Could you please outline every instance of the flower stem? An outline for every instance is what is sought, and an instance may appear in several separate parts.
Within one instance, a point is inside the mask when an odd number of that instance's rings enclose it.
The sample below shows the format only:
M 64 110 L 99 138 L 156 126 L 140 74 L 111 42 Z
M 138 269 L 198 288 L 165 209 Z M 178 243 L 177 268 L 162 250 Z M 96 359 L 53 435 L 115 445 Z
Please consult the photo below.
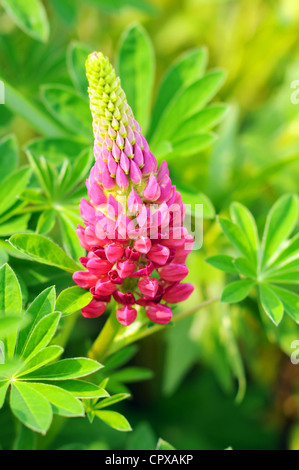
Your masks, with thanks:
M 108 352 L 113 341 L 121 326 L 117 319 L 114 311 L 113 310 L 108 318 L 105 325 L 100 334 L 94 343 L 88 355 L 89 358 L 99 361 L 99 362 L 106 358 Z
M 89 354 L 90 358 L 100 361 L 106 358 L 126 346 L 166 329 L 167 327 L 163 325 L 156 325 L 149 328 L 147 326 L 145 330 L 137 331 L 130 335 L 119 336 L 115 342 L 115 339 L 120 327 L 114 313 L 112 313 L 108 319 L 103 329 L 94 344 Z M 221 298 L 213 298 L 202 303 L 173 317 L 172 324 L 176 323 L 219 301 Z

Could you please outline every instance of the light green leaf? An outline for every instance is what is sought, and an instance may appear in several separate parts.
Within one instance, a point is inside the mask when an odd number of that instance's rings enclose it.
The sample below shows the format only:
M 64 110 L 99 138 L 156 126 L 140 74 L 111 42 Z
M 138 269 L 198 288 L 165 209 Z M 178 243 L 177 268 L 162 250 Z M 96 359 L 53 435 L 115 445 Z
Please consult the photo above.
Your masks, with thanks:
M 9 381 L 1 381 L 0 384 L 0 410 L 1 410 L 4 404 L 6 396 L 7 391 L 10 384 Z
M 63 242 L 63 246 L 66 252 L 75 260 L 79 260 L 80 257 L 85 256 L 85 251 L 80 245 L 76 231 L 76 227 L 70 219 L 65 213 L 59 212 L 59 220 L 61 228 L 61 234 Z
M 21 315 L 22 307 L 22 297 L 20 285 L 16 276 L 12 269 L 6 264 L 0 268 L 0 310 L 6 317 Z M 6 351 L 9 358 L 13 357 L 17 338 L 17 331 L 15 331 L 5 340 L 6 346 Z
M 97 409 L 101 409 L 106 408 L 123 401 L 130 397 L 130 395 L 128 394 L 122 393 L 124 394 L 117 394 L 111 397 L 105 399 L 99 402 L 99 403 L 96 407 Z
M 25 33 L 38 40 L 44 42 L 48 40 L 50 31 L 46 11 L 41 0 L 32 0 L 28 1 L 20 0 L 2 0 L 2 4 L 6 11 L 16 23 Z
M 231 205 L 231 216 L 234 223 L 239 226 L 246 238 L 247 238 L 248 244 L 251 248 L 252 253 L 252 257 L 256 262 L 259 246 L 259 241 L 257 227 L 254 218 L 250 212 L 246 207 L 239 203 L 236 202 Z
M 0 183 L 11 173 L 16 170 L 19 158 L 19 152 L 17 140 L 14 135 L 9 135 L 0 141 L 0 153 L 1 157 L 0 162 Z
M 278 255 L 270 265 L 272 268 L 272 266 L 279 267 L 283 262 L 283 264 L 294 257 L 299 258 L 299 234 L 298 234 L 290 240 L 283 246 L 282 250 L 277 253 Z
M 252 261 L 246 258 L 240 258 L 234 259 L 234 263 L 239 273 L 246 277 L 251 278 L 257 278 L 257 272 L 256 268 L 254 264 L 252 264 Z
M 235 245 L 239 250 L 246 258 L 251 256 L 251 248 L 246 237 L 240 227 L 229 220 L 223 218 L 219 218 L 218 220 L 223 232 L 233 245 Z
M 36 231 L 41 235 L 45 235 L 50 232 L 54 228 L 56 219 L 56 212 L 53 208 L 43 212 L 39 218 Z
M 77 398 L 83 399 L 104 398 L 109 397 L 109 394 L 102 388 L 97 386 L 90 382 L 83 381 L 77 380 L 68 380 L 66 381 L 60 381 L 54 382 L 56 381 L 50 382 L 54 385 L 56 385 L 71 393 L 71 394 Z
M 109 426 L 119 431 L 126 432 L 132 431 L 132 429 L 129 423 L 126 418 L 122 415 L 116 412 L 110 411 L 96 411 L 95 414 L 98 418 L 104 422 Z
M 263 237 L 262 250 L 263 248 L 262 266 L 266 265 L 270 260 L 282 243 L 290 235 L 294 228 L 294 227 L 298 220 L 298 198 L 293 195 L 286 195 L 279 199 L 270 212 L 268 216 Z
M 213 72 L 198 80 L 179 92 L 168 105 L 165 110 L 153 137 L 151 144 L 153 146 L 158 142 L 162 140 L 168 140 L 172 141 L 175 136 L 177 131 L 180 127 L 181 123 L 197 114 L 216 93 L 222 84 L 224 79 L 224 73 L 219 71 Z
M 87 88 L 88 90 L 88 81 L 86 76 L 85 65 L 86 60 L 88 56 L 92 51 L 90 47 L 82 43 L 77 41 L 73 41 L 68 47 L 67 56 L 67 61 L 69 73 L 74 85 L 79 92 L 83 95 L 87 97 L 88 95 Z
M 50 346 L 40 351 L 30 359 L 27 359 L 21 368 L 17 371 L 16 376 L 18 377 L 22 377 L 22 375 L 28 374 L 50 363 L 55 361 L 64 351 L 61 347 L 57 346 Z
M 276 326 L 280 323 L 283 317 L 284 309 L 283 305 L 271 287 L 263 283 L 259 284 L 259 291 L 261 300 L 261 304 L 265 312 L 273 322 Z
M 155 450 L 162 451 L 170 451 L 177 450 L 174 447 L 167 442 L 160 438 L 157 445 L 157 449 Z
M 298 324 L 299 322 L 299 295 L 277 286 L 272 285 L 271 287 L 275 294 L 278 296 L 286 311 Z
M 57 311 L 61 312 L 63 316 L 71 315 L 71 314 L 76 312 L 80 310 L 90 303 L 92 299 L 92 295 L 84 290 L 77 286 L 73 286 L 61 292 L 57 299 L 57 303 L 56 305 Z
M 29 314 L 31 318 L 30 324 L 22 331 L 20 333 L 18 340 L 17 349 L 17 353 L 20 354 L 23 349 L 25 343 L 28 336 L 30 332 L 41 319 L 45 316 L 53 312 L 55 307 L 56 295 L 55 287 L 53 286 L 44 290 L 31 304 L 27 310 L 26 314 Z
M 55 364 L 50 365 L 46 366 L 35 372 L 29 374 L 24 377 L 24 379 L 29 380 L 42 380 L 51 381 L 76 379 L 90 375 L 104 367 L 97 362 L 90 359 L 84 358 L 75 358 L 73 359 L 65 359 L 60 361 Z
M 153 48 L 151 41 L 145 30 L 137 24 L 130 27 L 125 33 L 122 39 L 119 54 L 118 68 L 124 90 L 127 96 L 128 102 L 132 108 L 135 116 L 142 128 L 146 131 L 148 125 L 150 105 L 151 103 L 154 80 L 155 68 L 155 60 Z
M 227 303 L 236 303 L 240 302 L 246 298 L 251 290 L 255 283 L 254 281 L 246 280 L 240 280 L 227 285 L 223 292 L 221 301 Z
M 230 256 L 226 255 L 214 255 L 216 256 L 209 257 L 206 261 L 207 263 L 216 268 L 227 273 L 236 273 L 238 272 L 235 265 L 234 264 L 234 258 Z
M 92 123 L 89 108 L 85 100 L 71 89 L 61 86 L 56 86 L 48 85 L 42 87 L 42 98 L 49 112 L 62 124 L 70 131 L 77 135 L 82 136 L 88 143 L 92 138 Z
M 12 246 L 22 253 L 27 255 L 34 261 L 59 268 L 71 273 L 81 269 L 80 265 L 76 263 L 57 245 L 49 239 L 39 234 L 25 234 L 17 234 L 12 236 L 9 240 Z
M 84 412 L 84 408 L 81 402 L 77 399 L 70 393 L 61 388 L 52 385 L 35 383 L 31 383 L 27 385 L 35 391 L 40 393 L 44 397 L 51 403 L 54 414 L 65 417 L 83 417 L 85 413 Z
M 127 368 L 114 373 L 114 374 L 110 376 L 115 380 L 119 382 L 128 383 L 133 383 L 135 382 L 148 380 L 152 378 L 154 373 L 150 370 L 144 368 L 134 367 L 129 367 Z
M 149 135 L 151 137 L 158 124 L 165 109 L 179 91 L 190 85 L 202 76 L 206 68 L 208 56 L 207 51 L 204 47 L 200 49 L 196 49 L 189 51 L 177 60 L 166 73 L 159 90 L 152 114 L 151 125 Z M 193 131 L 198 128 L 192 127 Z M 186 136 L 183 132 L 182 137 Z M 188 133 L 189 136 L 192 133 Z
M 14 382 L 12 385 L 10 400 L 11 409 L 14 415 L 26 426 L 35 432 L 46 434 L 51 424 L 53 415 L 51 406 L 47 400 L 38 392 L 34 390 L 27 384 L 19 382 Z
M 22 358 L 26 359 L 30 359 L 43 349 L 48 346 L 54 335 L 57 329 L 61 315 L 59 312 L 55 312 L 48 315 L 41 319 L 39 323 L 37 324 L 26 342 L 24 350 L 22 354 Z
M 210 199 L 203 193 L 198 192 L 198 193 L 185 190 L 178 186 L 177 188 L 181 195 L 184 203 L 191 206 L 191 213 L 195 214 L 195 209 L 196 205 L 203 205 L 203 219 L 211 219 L 215 218 L 215 209 Z
M 12 219 L 7 223 L 1 224 L 0 227 L 0 237 L 3 237 L 10 236 L 15 233 L 22 232 L 27 229 L 28 223 L 31 216 L 31 214 L 25 214 L 21 216 L 13 219 Z
M 214 127 L 221 122 L 223 118 L 227 111 L 227 107 L 224 105 L 215 105 L 202 110 L 194 116 L 193 116 L 182 123 L 180 127 L 177 131 L 173 139 L 174 143 L 183 139 L 190 138 L 194 134 L 199 134 L 208 131 Z
M 0 78 L 5 86 L 5 106 L 14 113 L 21 116 L 26 122 L 30 124 L 39 132 L 43 135 L 49 137 L 65 137 L 68 133 L 57 124 L 55 122 L 47 113 L 42 111 L 28 99 L 26 98 L 1 77 Z
M 21 194 L 26 187 L 29 181 L 31 174 L 31 170 L 28 166 L 9 174 L 2 182 L 0 189 L 0 213 L 2 214 L 14 205 L 16 201 L 17 196 Z
M 0 339 L 3 339 L 10 335 L 14 333 L 17 333 L 18 330 L 21 326 L 24 321 L 20 316 L 14 316 L 2 317 L 0 314 Z
M 212 146 L 217 140 L 217 136 L 211 133 L 203 134 L 198 134 L 194 133 L 193 135 L 186 137 L 181 140 L 176 140 L 172 145 L 173 149 L 173 153 L 168 157 L 168 160 L 179 157 L 188 157 L 199 153 L 205 149 Z

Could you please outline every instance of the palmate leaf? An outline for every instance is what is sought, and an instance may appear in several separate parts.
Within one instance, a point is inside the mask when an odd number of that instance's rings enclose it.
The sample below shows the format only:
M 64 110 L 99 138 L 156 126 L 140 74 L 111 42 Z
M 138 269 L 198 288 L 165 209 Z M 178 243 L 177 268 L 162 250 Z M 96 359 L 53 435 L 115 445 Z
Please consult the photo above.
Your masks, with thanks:
M 57 299 L 57 303 L 56 306 L 57 310 L 61 312 L 63 316 L 67 316 L 72 314 L 80 310 L 90 303 L 93 297 L 92 297 L 91 293 L 77 286 L 73 286 L 61 292 Z
M 16 170 L 19 158 L 19 153 L 18 144 L 16 139 L 14 135 L 9 135 L 0 141 L 0 153 L 1 157 L 0 164 L 0 183 L 11 173 Z
M 7 12 L 16 23 L 25 33 L 38 40 L 44 42 L 48 41 L 49 35 L 49 25 L 45 8 L 41 0 L 32 0 L 29 2 L 25 2 L 22 0 L 3 0 L 2 2 L 3 6 Z
M 76 135 L 78 135 L 87 142 L 90 142 L 92 137 L 92 124 L 90 112 L 85 100 L 73 90 L 62 86 L 46 85 L 42 87 L 42 98 L 49 112 L 67 129 Z
M 9 174 L 2 182 L 0 188 L 0 214 L 2 214 L 13 206 L 15 202 L 17 197 L 21 194 L 26 187 L 28 183 L 32 173 L 30 167 L 26 167 L 19 170 L 17 170 Z
M 243 257 L 236 258 L 220 255 L 209 258 L 207 262 L 213 266 L 225 272 L 234 274 L 238 273 L 242 278 L 242 280 L 231 283 L 224 290 L 222 297 L 223 302 L 231 303 L 240 302 L 246 298 L 255 284 L 258 288 L 258 303 L 263 312 L 272 320 L 275 325 L 279 325 L 285 312 L 299 324 L 299 295 L 292 291 L 292 285 L 299 285 L 299 238 L 297 233 L 290 241 L 286 239 L 291 235 L 298 220 L 298 198 L 294 195 L 286 195 L 278 200 L 269 213 L 264 231 L 262 244 L 259 240 L 256 224 L 252 215 L 245 207 L 238 203 L 232 203 L 231 210 L 232 222 L 226 219 L 220 218 L 219 222 L 224 233 L 233 244 L 242 253 Z
M 57 245 L 49 239 L 39 234 L 34 234 L 21 233 L 12 236 L 9 240 L 12 246 L 24 254 L 28 255 L 33 260 L 47 265 L 54 266 L 71 273 L 81 269 L 80 265 L 76 263 Z
M 31 358 L 30 357 L 25 359 L 24 363 L 17 373 L 19 378 L 23 376 L 30 373 L 52 362 L 53 362 L 61 356 L 64 350 L 59 346 L 55 346 L 53 345 L 42 349 L 38 352 Z
M 44 235 L 48 234 L 54 228 L 56 220 L 56 212 L 54 209 L 50 209 L 43 212 L 42 213 L 39 218 L 36 230 L 38 234 Z
M 34 328 L 26 343 L 23 351 L 21 357 L 28 360 L 35 356 L 39 352 L 43 349 L 48 346 L 54 335 L 57 329 L 61 315 L 59 312 L 54 312 L 42 318 L 38 324 Z
M 119 413 L 112 411 L 95 411 L 94 414 L 102 421 L 110 427 L 119 431 L 125 432 L 129 432 L 133 430 L 132 429 L 129 423 L 125 417 Z
M 78 157 L 80 153 L 84 150 L 85 144 L 69 137 L 68 139 L 58 138 L 52 138 L 36 139 L 30 142 L 26 145 L 25 149 L 29 154 L 38 159 L 40 156 L 44 156 L 47 161 L 56 165 L 63 164 L 66 158 L 71 162 Z
M 166 73 L 161 84 L 156 100 L 152 114 L 149 136 L 151 138 L 162 116 L 164 110 L 172 99 L 174 95 L 184 88 L 188 86 L 202 76 L 206 68 L 208 56 L 206 49 L 203 48 L 199 49 L 195 49 L 188 52 L 177 60 Z M 184 134 L 179 136 L 182 138 L 187 134 Z M 194 127 L 191 128 L 194 132 Z
M 147 126 L 148 126 L 150 106 L 151 102 L 154 82 L 155 68 L 155 59 L 153 47 L 149 37 L 146 32 L 140 25 L 137 24 L 130 27 L 124 34 L 120 46 L 118 64 L 118 70 L 122 81 L 122 85 L 126 94 L 131 107 L 137 120 L 146 133 Z
M 18 280 L 15 274 L 8 264 L 6 264 L 0 268 L 0 311 L 5 317 L 16 316 L 20 316 L 22 309 L 22 295 L 20 285 Z M 5 340 L 6 349 L 6 353 L 8 358 L 12 358 L 14 354 L 16 344 L 17 336 L 17 330 L 14 330 Z M 1 332 L 0 335 L 1 338 Z
M 24 375 L 23 378 L 25 380 L 36 381 L 55 381 L 75 379 L 84 377 L 93 374 L 103 367 L 98 363 L 90 359 L 84 358 L 75 358 L 73 359 L 65 359 L 58 362 L 54 364 L 42 367 L 41 369 L 35 372 Z

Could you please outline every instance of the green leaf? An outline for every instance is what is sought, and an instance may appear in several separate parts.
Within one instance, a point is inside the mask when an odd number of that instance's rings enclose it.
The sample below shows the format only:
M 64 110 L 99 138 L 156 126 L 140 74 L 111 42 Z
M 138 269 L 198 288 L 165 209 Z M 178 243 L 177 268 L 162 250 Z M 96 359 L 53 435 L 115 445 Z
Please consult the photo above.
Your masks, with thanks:
M 252 261 L 246 258 L 238 258 L 234 260 L 234 263 L 239 273 L 246 277 L 256 279 L 257 277 L 257 270 L 255 264 L 252 263 Z
M 149 135 L 151 137 L 159 122 L 165 109 L 179 91 L 187 87 L 201 77 L 205 70 L 207 63 L 208 56 L 206 48 L 201 48 L 189 51 L 177 60 L 170 68 L 165 75 L 161 84 L 153 110 L 150 130 Z M 183 137 L 187 134 L 183 133 Z M 194 132 L 195 127 L 193 127 Z
M 54 228 L 56 220 L 56 212 L 53 208 L 43 212 L 39 218 L 36 231 L 41 235 L 45 235 L 50 232 Z
M 5 400 L 9 385 L 10 385 L 9 381 L 1 381 L 0 384 L 0 410 L 1 410 L 4 404 Z
M 245 299 L 248 295 L 250 291 L 255 284 L 255 282 L 254 281 L 246 280 L 240 280 L 227 285 L 223 292 L 221 301 L 227 303 L 236 303 L 240 302 Z
M 199 134 L 208 131 L 214 127 L 221 122 L 223 118 L 227 111 L 227 107 L 224 105 L 215 105 L 202 110 L 194 116 L 193 116 L 182 123 L 180 127 L 177 131 L 175 136 L 173 140 L 175 142 L 179 141 L 183 139 L 190 138 L 194 134 Z
M 47 113 L 40 110 L 40 108 L 33 104 L 32 101 L 26 98 L 1 77 L 0 78 L 5 87 L 5 106 L 14 113 L 21 116 L 26 122 L 30 124 L 43 135 L 49 137 L 65 137 L 68 133 L 60 127 Z
M 15 233 L 22 232 L 27 229 L 28 223 L 31 216 L 31 214 L 25 214 L 21 216 L 10 220 L 8 223 L 0 225 L 0 237 L 3 237 L 10 236 Z
M 298 198 L 293 195 L 286 195 L 279 199 L 270 212 L 268 216 L 263 237 L 263 242 L 262 247 L 263 251 L 262 256 L 262 266 L 267 265 L 284 240 L 291 234 L 298 219 Z
M 246 207 L 239 203 L 236 202 L 231 205 L 231 216 L 234 223 L 239 226 L 246 238 L 251 249 L 252 253 L 252 257 L 256 262 L 259 246 L 259 241 L 257 227 L 254 218 L 250 212 Z
M 68 139 L 58 138 L 52 138 L 36 139 L 28 144 L 27 144 L 25 148 L 28 153 L 37 159 L 41 156 L 44 156 L 47 161 L 54 164 L 54 165 L 63 164 L 66 158 L 71 162 L 84 150 L 85 144 L 77 141 L 69 137 Z
M 283 305 L 280 300 L 271 287 L 263 283 L 259 284 L 259 291 L 261 300 L 261 304 L 265 312 L 273 322 L 276 326 L 280 323 L 283 317 L 284 309 Z
M 155 60 L 153 47 L 150 39 L 144 28 L 137 24 L 130 27 L 125 33 L 122 39 L 119 54 L 118 68 L 124 90 L 128 100 L 136 118 L 145 132 L 146 128 L 147 130 L 154 81 L 155 69 Z
M 85 100 L 79 95 L 71 89 L 61 86 L 46 85 L 42 87 L 42 98 L 49 112 L 62 124 L 70 131 L 77 135 L 82 136 L 88 142 L 90 142 L 92 138 L 92 122 L 89 108 Z
M 230 256 L 226 255 L 214 255 L 216 256 L 209 257 L 206 261 L 207 263 L 216 268 L 227 273 L 236 273 L 238 272 L 235 265 L 234 264 L 234 258 Z
M 31 359 L 27 359 L 22 366 L 17 372 L 16 376 L 21 377 L 34 371 L 50 363 L 55 361 L 59 356 L 61 356 L 64 350 L 58 346 L 50 346 L 44 349 L 43 349 L 36 354 Z
M 298 295 L 287 290 L 279 287 L 275 286 L 272 285 L 271 287 L 275 294 L 278 296 L 286 311 L 298 324 L 299 322 L 299 295 Z
M 24 2 L 24 0 L 2 0 L 2 4 L 6 11 L 21 29 L 27 34 L 37 40 L 44 42 L 48 40 L 50 31 L 46 11 L 41 0 L 30 0 L 30 2 Z
M 77 398 L 83 399 L 104 398 L 110 395 L 102 388 L 97 386 L 90 382 L 83 381 L 77 380 L 68 380 L 66 381 L 60 381 L 54 382 L 56 381 L 50 382 L 54 385 L 56 385 L 71 393 L 71 394 Z
M 157 450 L 162 451 L 177 450 L 174 447 L 167 442 L 160 438 L 157 445 Z
M 16 276 L 12 269 L 6 264 L 0 268 L 0 310 L 4 315 L 8 317 L 13 316 L 20 315 L 22 310 L 22 297 L 20 285 Z M 14 331 L 6 340 L 7 355 L 9 358 L 13 357 L 17 338 L 17 331 Z
M 98 405 L 96 407 L 97 409 L 101 409 L 106 408 L 125 400 L 131 396 L 128 394 L 122 393 L 124 394 L 117 394 L 104 400 L 100 401 Z
M 196 205 L 203 205 L 203 219 L 211 219 L 215 218 L 215 209 L 210 199 L 203 193 L 198 193 L 183 189 L 178 185 L 177 188 L 180 193 L 185 204 L 191 205 L 191 213 L 195 214 L 195 210 Z
M 39 234 L 25 234 L 17 234 L 12 236 L 9 240 L 12 246 L 22 253 L 27 255 L 34 261 L 40 262 L 40 263 L 56 267 L 71 273 L 81 269 L 80 265 L 76 263 L 57 245 L 49 239 Z
M 240 227 L 229 220 L 223 218 L 219 218 L 218 220 L 223 232 L 233 245 L 235 245 L 239 250 L 246 258 L 251 256 L 251 248 L 246 237 Z
M 27 384 L 19 382 L 14 382 L 12 385 L 10 400 L 11 409 L 14 415 L 27 427 L 28 427 L 35 432 L 46 434 L 51 424 L 53 415 L 51 406 L 47 400 L 38 392 L 34 390 Z
M 0 141 L 0 153 L 1 157 L 0 164 L 0 183 L 11 173 L 16 170 L 19 158 L 19 152 L 17 140 L 14 135 L 9 135 Z
M 144 368 L 134 367 L 129 367 L 127 368 L 122 370 L 114 373 L 111 377 L 119 382 L 128 383 L 133 383 L 135 382 L 148 380 L 152 378 L 154 373 L 150 370 Z
M 96 411 L 95 414 L 99 419 L 106 423 L 110 427 L 119 431 L 127 432 L 132 431 L 132 429 L 129 423 L 126 418 L 122 415 L 116 412 L 110 411 Z
M 207 148 L 212 146 L 216 141 L 218 137 L 214 134 L 210 133 L 202 134 L 197 134 L 195 133 L 192 135 L 184 138 L 180 140 L 176 140 L 172 145 L 173 149 L 172 155 L 168 157 L 168 160 L 179 157 L 189 157 L 198 153 Z
M 65 213 L 59 212 L 59 220 L 61 228 L 61 234 L 63 242 L 63 246 L 66 252 L 75 260 L 79 260 L 81 256 L 85 256 L 85 251 L 80 245 L 76 231 L 76 227 L 70 219 Z
M 14 333 L 17 333 L 17 331 L 21 326 L 23 322 L 24 318 L 23 320 L 20 316 L 14 316 L 4 317 L 4 318 L 0 316 L 0 339 L 3 339 L 10 335 Z
M 26 359 L 30 359 L 43 349 L 48 346 L 53 337 L 57 329 L 61 315 L 59 312 L 55 312 L 48 315 L 41 319 L 39 323 L 37 324 L 26 342 L 24 350 L 22 354 L 22 358 Z
M 26 314 L 29 314 L 31 318 L 31 322 L 29 324 L 22 332 L 21 330 L 18 340 L 17 349 L 17 353 L 20 354 L 23 349 L 25 343 L 30 332 L 41 319 L 45 316 L 53 312 L 55 307 L 56 295 L 55 287 L 53 286 L 44 290 L 31 304 L 27 310 Z
M 76 312 L 80 310 L 90 303 L 92 299 L 92 295 L 84 290 L 77 286 L 73 286 L 61 292 L 57 299 L 57 303 L 56 305 L 57 311 L 61 312 L 63 316 L 71 315 L 71 314 Z
M 32 450 L 36 450 L 36 434 L 34 433 L 29 429 L 22 425 L 21 424 L 13 450 L 28 450 L 26 451 Z
M 82 403 L 71 394 L 63 389 L 56 386 L 45 384 L 31 383 L 27 385 L 35 391 L 39 393 L 44 397 L 51 403 L 54 414 L 65 417 L 83 417 L 85 413 Z
M 282 249 L 282 250 L 278 252 L 278 256 L 275 259 L 271 265 L 271 266 L 275 265 L 275 267 L 280 267 L 281 264 L 294 257 L 298 258 L 299 256 L 299 235 L 298 233 L 295 237 L 288 241 Z
M 68 47 L 67 56 L 67 61 L 69 73 L 74 85 L 79 92 L 83 95 L 87 97 L 88 95 L 87 88 L 88 90 L 88 81 L 86 76 L 85 65 L 86 60 L 88 56 L 92 51 L 90 47 L 82 43 L 77 41 L 73 41 Z
M 0 189 L 0 215 L 6 211 L 14 205 L 17 197 L 21 194 L 26 187 L 29 181 L 31 174 L 31 170 L 28 166 L 21 169 L 16 171 L 15 171 L 7 176 L 2 182 Z
M 43 367 L 39 370 L 34 373 L 31 373 L 25 376 L 24 379 L 29 380 L 42 380 L 51 381 L 76 379 L 90 375 L 95 372 L 101 369 L 103 366 L 97 362 L 90 359 L 84 358 L 75 358 L 73 359 L 65 359 L 55 364 L 50 365 Z
M 157 142 L 164 140 L 168 140 L 172 141 L 175 136 L 177 131 L 180 127 L 181 123 L 197 114 L 216 93 L 219 89 L 224 79 L 224 73 L 219 71 L 209 74 L 193 83 L 179 92 L 168 105 L 165 109 L 164 113 L 152 139 L 151 145 L 155 146 Z

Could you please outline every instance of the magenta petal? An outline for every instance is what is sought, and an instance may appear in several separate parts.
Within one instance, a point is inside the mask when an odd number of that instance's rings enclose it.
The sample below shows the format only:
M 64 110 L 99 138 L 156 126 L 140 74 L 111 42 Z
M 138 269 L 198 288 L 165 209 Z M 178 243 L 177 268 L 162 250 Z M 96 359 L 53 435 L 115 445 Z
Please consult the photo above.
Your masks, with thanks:
M 173 304 L 187 300 L 193 292 L 195 287 L 191 284 L 175 284 L 175 285 L 168 288 L 165 293 L 162 299 L 169 303 L 175 303 Z
M 95 300 L 92 300 L 88 305 L 81 310 L 82 314 L 85 318 L 97 318 L 101 316 L 105 311 L 107 306 L 107 304 L 103 302 Z
M 153 304 L 146 308 L 146 314 L 148 317 L 152 322 L 164 325 L 168 324 L 171 320 L 173 315 L 172 314 L 172 310 L 167 306 L 160 304 L 157 305 Z
M 126 327 L 130 325 L 136 320 L 137 316 L 137 310 L 130 306 L 125 306 L 117 310 L 117 318 L 120 324 L 121 324 Z
M 128 179 L 122 168 L 118 165 L 117 171 L 116 174 L 116 182 L 120 189 L 124 191 L 128 187 L 129 183 Z

